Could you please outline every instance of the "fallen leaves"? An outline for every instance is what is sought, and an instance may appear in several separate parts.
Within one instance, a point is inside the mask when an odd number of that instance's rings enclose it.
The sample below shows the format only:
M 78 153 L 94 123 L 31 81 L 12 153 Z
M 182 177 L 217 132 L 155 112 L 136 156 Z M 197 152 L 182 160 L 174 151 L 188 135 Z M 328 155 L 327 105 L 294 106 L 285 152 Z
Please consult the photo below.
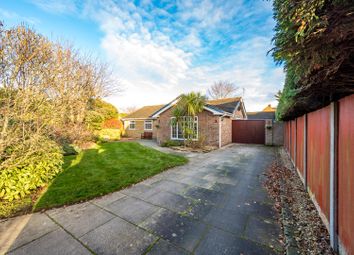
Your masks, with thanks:
M 296 240 L 297 246 L 301 254 L 334 254 L 330 246 L 329 235 L 327 230 L 320 218 L 318 213 L 308 194 L 305 190 L 303 183 L 295 170 L 285 167 L 281 157 L 285 155 L 280 155 L 270 166 L 266 174 L 266 180 L 264 184 L 270 195 L 275 201 L 275 209 L 281 214 L 284 207 L 288 207 L 292 217 L 287 217 L 286 220 L 279 218 L 282 227 L 286 226 L 290 226 L 294 229 L 293 234 L 293 238 Z M 281 240 L 285 237 L 280 237 L 281 241 Z

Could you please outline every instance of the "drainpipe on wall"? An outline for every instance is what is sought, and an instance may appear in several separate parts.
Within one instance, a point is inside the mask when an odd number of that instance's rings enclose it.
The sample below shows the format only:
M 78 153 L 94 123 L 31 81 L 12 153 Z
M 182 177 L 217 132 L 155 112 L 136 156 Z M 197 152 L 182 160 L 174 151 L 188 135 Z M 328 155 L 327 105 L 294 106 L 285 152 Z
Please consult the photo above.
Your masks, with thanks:
M 222 122 L 221 124 L 222 120 L 222 116 L 220 117 L 219 118 L 219 147 L 220 149 L 222 144 L 221 141 L 221 135 L 222 127 L 221 129 Z

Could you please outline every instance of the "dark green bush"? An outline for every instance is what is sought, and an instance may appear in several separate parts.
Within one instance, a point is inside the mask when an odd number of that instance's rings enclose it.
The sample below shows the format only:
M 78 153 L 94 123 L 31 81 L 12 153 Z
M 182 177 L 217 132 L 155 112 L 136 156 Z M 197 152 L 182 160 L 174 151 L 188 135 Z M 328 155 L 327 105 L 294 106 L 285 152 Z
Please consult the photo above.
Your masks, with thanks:
M 72 155 L 78 155 L 76 154 L 80 153 L 81 149 L 77 146 L 73 144 L 71 144 L 65 143 L 62 147 L 63 151 L 63 155 L 65 156 Z
M 160 145 L 163 147 L 169 147 L 180 146 L 184 143 L 182 141 L 172 140 L 168 140 L 164 142 Z

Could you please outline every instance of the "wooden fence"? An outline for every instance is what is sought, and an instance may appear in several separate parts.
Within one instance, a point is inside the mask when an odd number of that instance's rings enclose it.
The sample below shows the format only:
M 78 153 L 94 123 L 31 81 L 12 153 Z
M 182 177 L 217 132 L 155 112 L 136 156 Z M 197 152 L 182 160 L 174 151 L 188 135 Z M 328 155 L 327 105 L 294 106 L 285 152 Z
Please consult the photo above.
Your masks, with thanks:
M 313 201 L 322 219 L 330 233 L 332 247 L 341 254 L 354 254 L 354 95 L 350 95 L 316 111 L 307 114 L 285 123 L 284 133 L 284 146 Z

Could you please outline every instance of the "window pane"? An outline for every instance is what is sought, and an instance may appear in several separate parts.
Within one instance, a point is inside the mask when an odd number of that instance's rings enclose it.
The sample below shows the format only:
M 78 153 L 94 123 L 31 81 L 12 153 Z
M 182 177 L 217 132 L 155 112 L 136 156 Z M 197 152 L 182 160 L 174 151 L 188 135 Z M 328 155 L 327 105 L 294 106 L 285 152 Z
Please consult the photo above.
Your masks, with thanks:
M 144 124 L 144 129 L 147 130 L 152 130 L 152 121 L 145 121 Z

